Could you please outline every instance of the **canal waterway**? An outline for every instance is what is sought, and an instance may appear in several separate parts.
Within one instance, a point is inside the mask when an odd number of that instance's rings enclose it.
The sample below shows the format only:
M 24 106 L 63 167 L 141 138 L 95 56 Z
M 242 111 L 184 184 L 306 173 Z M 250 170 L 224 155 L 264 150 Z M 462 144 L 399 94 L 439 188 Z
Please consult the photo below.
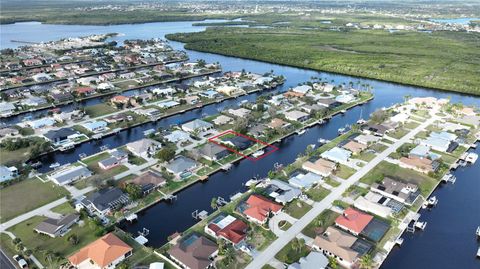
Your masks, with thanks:
M 403 101 L 404 95 L 419 96 L 450 97 L 452 101 L 480 105 L 480 98 L 456 93 L 451 93 L 366 79 L 361 79 L 348 76 L 319 72 L 267 63 L 187 50 L 190 60 L 204 59 L 208 62 L 219 62 L 225 71 L 244 69 L 251 72 L 264 73 L 272 70 L 278 75 L 286 76 L 286 83 L 273 91 L 283 91 L 313 77 L 319 77 L 337 84 L 353 82 L 366 83 L 372 86 L 376 98 L 365 105 L 349 110 L 346 115 L 337 115 L 324 125 L 315 126 L 302 135 L 292 136 L 277 144 L 279 150 L 256 162 L 244 160 L 234 165 L 230 171 L 217 173 L 211 176 L 208 181 L 195 184 L 177 194 L 178 200 L 171 204 L 161 202 L 142 212 L 137 222 L 123 227 L 134 235 L 144 227 L 150 230 L 149 240 L 151 245 L 157 247 L 163 245 L 170 234 L 183 231 L 195 223 L 190 213 L 196 210 L 206 210 L 211 212 L 210 203 L 212 196 L 227 198 L 236 193 L 245 190 L 243 184 L 251 177 L 255 175 L 265 176 L 275 163 L 287 164 L 291 162 L 311 144 L 316 143 L 319 138 L 331 139 L 337 136 L 338 128 L 356 122 L 361 114 L 365 119 L 372 111 Z M 457 173 L 457 184 L 441 187 L 435 194 L 440 200 L 439 206 L 432 211 L 424 214 L 429 224 L 424 232 L 408 236 L 401 248 L 395 249 L 382 268 L 394 269 L 407 268 L 480 268 L 480 261 L 473 258 L 477 248 L 474 241 L 474 230 L 470 231 L 472 225 L 480 225 L 479 206 L 479 190 L 478 163 L 475 167 L 461 168 Z M 123 34 L 115 39 L 119 41 L 135 38 L 162 38 L 167 33 L 201 31 L 206 28 L 193 26 L 191 22 L 174 22 L 103 26 L 47 25 L 32 22 L 0 26 L 2 48 L 22 45 L 9 40 L 18 40 L 39 42 L 71 36 L 82 36 L 92 34 L 117 32 Z M 226 106 L 233 106 L 242 100 L 253 100 L 261 93 L 257 93 L 208 106 L 120 132 L 119 134 L 83 144 L 68 152 L 58 152 L 44 156 L 45 167 L 54 162 L 62 164 L 78 160 L 81 153 L 89 155 L 98 152 L 103 144 L 113 148 L 143 137 L 143 131 L 153 128 L 166 128 L 173 124 L 178 124 L 223 110 Z M 183 49 L 183 43 L 170 42 L 175 49 Z M 471 234 L 471 238 L 458 235 L 465 231 Z M 453 220 L 456 224 L 450 228 Z M 477 197 L 471 200 L 472 195 Z

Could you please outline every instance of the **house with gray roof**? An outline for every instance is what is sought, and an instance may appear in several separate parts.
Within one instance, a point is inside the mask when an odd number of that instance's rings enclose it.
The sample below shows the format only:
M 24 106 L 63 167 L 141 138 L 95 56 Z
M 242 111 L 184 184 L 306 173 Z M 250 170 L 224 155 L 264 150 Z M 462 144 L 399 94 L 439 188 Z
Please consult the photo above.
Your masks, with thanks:
M 129 202 L 129 198 L 127 194 L 123 193 L 119 188 L 114 187 L 110 188 L 103 189 L 92 193 L 82 200 L 81 204 L 83 207 L 88 209 L 91 213 L 95 213 L 101 216 L 107 215 L 113 211 L 119 209 L 125 205 Z
M 329 263 L 328 259 L 324 254 L 320 252 L 312 251 L 306 257 L 302 257 L 299 261 L 289 265 L 287 269 L 326 269 Z
M 290 178 L 288 182 L 289 182 L 289 184 L 295 187 L 302 189 L 308 189 L 312 187 L 313 185 L 317 184 L 323 180 L 323 177 L 314 173 L 310 172 L 306 173 L 308 174 L 298 173 Z
M 197 167 L 197 162 L 192 159 L 189 158 L 184 156 L 178 156 L 166 166 L 165 167 L 167 171 L 173 174 L 177 177 L 181 177 L 181 175 L 187 172 L 191 172 L 193 170 Z
M 68 214 L 58 219 L 48 218 L 37 225 L 33 230 L 38 233 L 47 235 L 53 238 L 58 236 L 62 236 L 69 231 L 70 227 L 74 225 L 78 221 L 80 216 L 77 214 Z
M 193 132 L 205 131 L 213 128 L 213 124 L 210 123 L 199 119 L 195 119 L 195 120 L 188 122 L 182 125 L 181 127 L 184 131 L 192 133 Z
M 274 179 L 270 181 L 266 191 L 270 197 L 274 198 L 277 203 L 280 203 L 284 205 L 299 197 L 302 193 L 300 189 L 294 187 L 287 183 L 283 181 Z
M 85 178 L 92 176 L 93 173 L 87 168 L 83 166 L 74 166 L 72 165 L 58 170 L 48 175 L 49 179 L 56 184 L 61 186 L 72 183 L 73 182 L 80 179 Z
M 144 138 L 139 140 L 126 144 L 127 149 L 135 155 L 144 158 L 149 158 L 157 152 L 161 147 L 161 143 L 155 140 L 146 138 Z
M 207 143 L 194 151 L 193 154 L 198 157 L 202 157 L 206 159 L 211 161 L 215 161 L 223 158 L 228 155 L 229 155 L 230 152 L 225 148 L 216 144 L 212 143 Z

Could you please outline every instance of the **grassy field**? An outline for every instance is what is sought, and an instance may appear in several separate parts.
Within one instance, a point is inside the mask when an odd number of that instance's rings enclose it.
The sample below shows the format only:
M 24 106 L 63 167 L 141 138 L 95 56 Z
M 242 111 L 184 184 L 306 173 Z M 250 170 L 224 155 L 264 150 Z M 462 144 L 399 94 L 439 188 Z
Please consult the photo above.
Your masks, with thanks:
M 69 193 L 63 188 L 49 182 L 45 183 L 42 182 L 38 179 L 28 179 L 4 188 L 0 190 L 0 210 L 1 214 L 0 218 L 2 222 L 6 221 L 12 218 L 63 197 Z
M 101 103 L 102 104 L 98 104 L 90 106 L 85 107 L 85 113 L 89 115 L 92 118 L 98 117 L 104 115 L 113 113 L 119 110 L 116 109 L 110 105 L 109 104 Z
M 333 211 L 329 210 L 325 210 L 319 215 L 310 223 L 302 230 L 302 233 L 307 236 L 313 238 L 315 238 L 317 228 L 324 229 L 325 229 L 329 226 L 333 225 L 333 224 L 335 220 L 339 215 L 339 214 Z
M 284 207 L 284 212 L 297 219 L 301 218 L 304 215 L 313 207 L 300 200 L 295 200 L 291 202 Z
M 366 30 L 346 30 L 342 31 L 316 30 L 304 30 L 293 27 L 289 28 L 257 29 L 246 28 L 208 28 L 206 32 L 174 34 L 166 36 L 170 39 L 187 43 L 185 48 L 294 66 L 401 83 L 480 95 L 480 81 L 476 78 L 480 77 L 480 34 L 476 33 L 448 32 L 436 32 L 429 34 L 409 31 L 392 33 L 386 31 Z
M 318 185 L 318 186 L 313 187 L 307 191 L 305 192 L 308 197 L 313 200 L 317 202 L 318 202 L 324 199 L 330 192 L 330 191 Z

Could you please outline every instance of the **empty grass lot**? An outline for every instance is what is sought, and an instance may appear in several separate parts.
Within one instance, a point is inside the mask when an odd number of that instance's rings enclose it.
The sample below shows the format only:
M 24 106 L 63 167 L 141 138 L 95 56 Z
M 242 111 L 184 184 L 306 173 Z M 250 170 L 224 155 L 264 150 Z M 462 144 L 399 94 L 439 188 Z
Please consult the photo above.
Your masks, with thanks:
M 326 209 L 328 210 L 325 210 L 321 213 L 311 222 L 302 230 L 302 233 L 307 236 L 313 238 L 315 238 L 317 232 L 321 232 L 327 228 L 329 226 L 333 225 L 335 220 L 339 215 L 339 214 L 331 210 Z
M 309 205 L 302 201 L 297 199 L 291 202 L 287 205 L 285 206 L 284 211 L 291 216 L 297 219 L 298 219 L 304 216 L 304 215 L 313 207 Z
M 335 173 L 335 175 L 343 179 L 347 179 L 356 172 L 356 170 L 352 168 L 342 164 L 340 164 L 334 173 Z
M 330 191 L 326 189 L 319 185 L 318 185 L 314 187 L 305 192 L 308 197 L 313 200 L 317 202 L 318 202 L 324 199 L 330 192 Z
M 62 187 L 60 187 L 50 182 L 44 183 L 37 179 L 27 179 L 4 188 L 0 190 L 0 218 L 2 222 L 6 221 L 15 217 L 49 203 L 67 195 L 69 193 Z
M 90 106 L 85 107 L 85 112 L 92 118 L 98 117 L 104 115 L 113 113 L 119 110 L 108 104 L 102 103 L 101 103 L 102 104 L 98 104 Z
M 438 181 L 428 176 L 412 170 L 399 167 L 400 166 L 384 161 L 382 161 L 359 181 L 370 185 L 375 182 L 380 182 L 383 178 L 387 176 L 400 181 L 417 184 L 421 191 L 422 195 L 427 195 Z

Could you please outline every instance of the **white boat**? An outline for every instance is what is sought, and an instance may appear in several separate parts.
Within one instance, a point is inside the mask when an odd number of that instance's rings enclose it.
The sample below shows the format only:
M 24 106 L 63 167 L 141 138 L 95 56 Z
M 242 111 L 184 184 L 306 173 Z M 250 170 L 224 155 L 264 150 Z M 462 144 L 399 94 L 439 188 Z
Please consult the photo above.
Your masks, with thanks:
M 355 123 L 360 124 L 365 124 L 366 122 L 366 120 L 362 119 L 360 119 Z
M 438 203 L 438 198 L 437 200 L 436 196 L 434 196 L 430 197 L 427 201 L 426 200 L 422 206 L 422 208 L 433 207 L 437 205 Z
M 344 134 L 346 129 L 344 128 L 339 128 L 338 131 L 339 134 Z
M 479 257 L 480 259 L 480 246 L 477 251 L 477 257 Z
M 308 145 L 310 146 L 312 150 L 316 148 L 316 146 L 317 145 L 313 144 Z
M 245 183 L 245 186 L 249 187 L 253 185 L 255 185 L 261 180 L 259 180 L 255 177 L 253 178 L 252 178 Z
M 404 239 L 399 237 L 399 239 L 398 237 L 395 241 L 395 243 L 399 245 L 399 246 L 402 245 L 403 241 L 404 243 Z
M 36 162 L 31 164 L 30 166 L 33 168 L 38 168 L 42 166 L 42 163 L 39 161 Z
M 60 163 L 56 162 L 52 164 L 48 167 L 52 168 L 56 168 L 60 166 Z
M 340 113 L 345 114 L 346 112 L 346 110 L 344 109 L 340 111 Z
M 307 130 L 303 129 L 299 131 L 297 131 L 297 134 L 301 135 L 305 133 L 306 131 Z
M 468 153 L 465 159 L 466 162 L 469 163 L 473 164 L 477 161 L 478 157 L 478 154 L 471 152 L 469 153 Z
M 325 144 L 329 142 L 330 142 L 330 141 L 326 139 L 321 138 L 317 140 L 319 141 L 318 142 L 321 144 Z
M 478 226 L 476 230 L 476 234 L 479 238 L 480 236 L 480 226 Z
M 255 152 L 251 155 L 256 158 L 257 158 L 261 156 L 265 153 L 263 150 L 260 150 Z
M 150 129 L 146 130 L 143 132 L 144 136 L 147 136 L 151 134 L 155 133 L 155 129 Z
M 427 222 L 422 222 L 418 221 L 415 223 L 415 227 L 421 230 L 424 230 L 427 224 Z

